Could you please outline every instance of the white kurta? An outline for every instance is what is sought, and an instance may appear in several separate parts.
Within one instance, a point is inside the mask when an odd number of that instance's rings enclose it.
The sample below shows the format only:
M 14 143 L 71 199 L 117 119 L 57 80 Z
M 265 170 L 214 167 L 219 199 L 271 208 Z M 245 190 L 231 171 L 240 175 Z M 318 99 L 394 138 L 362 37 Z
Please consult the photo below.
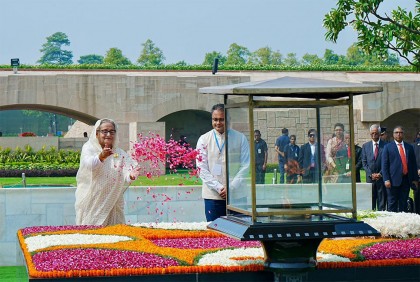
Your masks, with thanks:
M 123 224 L 125 223 L 123 194 L 131 182 L 130 177 L 130 172 L 134 167 L 135 163 L 127 153 L 121 149 L 116 147 L 117 143 L 117 137 L 115 137 L 114 148 L 114 154 L 106 158 L 104 162 L 101 162 L 98 157 L 102 150 L 96 137 L 96 131 L 99 126 L 99 120 L 94 128 L 88 141 L 84 144 L 81 154 L 80 166 L 76 177 L 77 183 L 75 208 L 76 212 L 76 224 L 81 225 L 104 225 Z
M 197 168 L 199 168 L 199 174 L 202 181 L 202 195 L 203 199 L 209 199 L 222 200 L 219 194 L 221 188 L 226 185 L 227 180 L 226 173 L 226 164 L 225 159 L 226 153 L 224 144 L 225 138 L 224 134 L 220 134 L 216 130 L 212 130 L 199 137 L 196 149 L 200 151 L 201 160 L 197 160 Z M 229 169 L 230 175 L 229 184 L 229 197 L 234 198 L 242 198 L 248 194 L 247 183 L 249 179 L 249 171 L 250 157 L 248 141 L 243 134 L 235 130 L 228 129 L 229 141 Z M 221 171 L 218 170 L 220 165 Z

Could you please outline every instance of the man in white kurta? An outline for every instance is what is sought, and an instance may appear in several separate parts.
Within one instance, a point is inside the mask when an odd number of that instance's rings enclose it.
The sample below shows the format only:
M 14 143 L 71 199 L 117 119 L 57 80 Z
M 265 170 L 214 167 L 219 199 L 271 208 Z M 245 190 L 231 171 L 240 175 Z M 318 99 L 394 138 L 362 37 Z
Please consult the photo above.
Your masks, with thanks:
M 202 180 L 202 197 L 205 203 L 205 213 L 207 221 L 212 221 L 221 216 L 226 215 L 226 188 L 227 179 L 226 174 L 225 127 L 224 104 L 218 104 L 212 107 L 212 121 L 213 129 L 199 137 L 196 149 L 200 151 L 200 157 L 197 161 L 197 167 L 199 170 L 199 175 Z M 248 141 L 243 134 L 233 129 L 228 129 L 229 146 L 230 174 L 229 199 L 237 199 L 242 198 L 246 193 L 245 189 L 241 189 L 245 179 L 248 175 L 249 169 L 249 148 Z

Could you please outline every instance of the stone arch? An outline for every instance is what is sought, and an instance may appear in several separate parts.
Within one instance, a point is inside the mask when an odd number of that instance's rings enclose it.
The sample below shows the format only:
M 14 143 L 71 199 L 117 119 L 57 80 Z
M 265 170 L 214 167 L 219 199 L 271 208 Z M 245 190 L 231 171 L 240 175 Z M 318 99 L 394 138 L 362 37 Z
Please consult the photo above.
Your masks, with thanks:
M 67 116 L 80 121 L 89 125 L 93 125 L 99 119 L 86 113 L 67 108 L 55 106 L 40 104 L 13 104 L 11 105 L 6 105 L 0 106 L 0 111 L 11 110 L 34 110 L 54 113 Z
M 198 110 L 182 110 L 167 115 L 158 120 L 158 122 L 165 122 L 165 131 L 166 139 L 169 139 L 172 135 L 172 139 L 179 140 L 180 135 L 185 135 L 189 144 L 195 148 L 197 142 L 199 137 L 204 133 L 212 129 L 211 120 L 211 116 L 210 112 L 206 111 Z
M 392 140 L 392 131 L 395 126 L 403 126 L 405 132 L 404 136 L 404 140 L 409 143 L 412 143 L 415 137 L 417 132 L 419 132 L 420 128 L 420 108 L 413 108 L 409 109 L 405 109 L 395 113 L 389 116 L 380 123 L 381 126 L 386 126 L 388 134 L 390 140 Z

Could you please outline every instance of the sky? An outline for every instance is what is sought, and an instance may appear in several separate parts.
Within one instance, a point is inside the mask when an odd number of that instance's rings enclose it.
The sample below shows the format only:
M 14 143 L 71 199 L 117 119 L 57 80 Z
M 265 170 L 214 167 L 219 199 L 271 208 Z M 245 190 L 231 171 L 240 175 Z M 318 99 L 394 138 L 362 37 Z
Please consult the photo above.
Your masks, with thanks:
M 72 51 L 74 64 L 83 55 L 94 54 L 105 55 L 110 48 L 118 48 L 131 62 L 135 63 L 147 39 L 151 39 L 157 47 L 161 49 L 166 59 L 165 64 L 175 63 L 183 60 L 189 64 L 202 64 L 206 53 L 217 51 L 225 55 L 232 42 L 245 47 L 252 52 L 262 47 L 268 46 L 274 51 L 279 51 L 284 57 L 289 53 L 295 53 L 299 59 L 306 53 L 315 54 L 322 57 L 326 49 L 331 49 L 337 54 L 345 55 L 348 47 L 357 40 L 357 35 L 353 30 L 347 29 L 341 33 L 337 43 L 328 42 L 324 38 L 325 30 L 322 26 L 323 17 L 336 5 L 337 0 L 0 0 L 1 13 L 0 20 L 0 65 L 10 65 L 10 58 L 19 58 L 21 64 L 35 65 L 42 55 L 40 51 L 47 37 L 57 32 L 64 32 L 72 43 L 64 49 Z M 385 0 L 385 10 L 399 6 L 413 8 L 415 0 Z

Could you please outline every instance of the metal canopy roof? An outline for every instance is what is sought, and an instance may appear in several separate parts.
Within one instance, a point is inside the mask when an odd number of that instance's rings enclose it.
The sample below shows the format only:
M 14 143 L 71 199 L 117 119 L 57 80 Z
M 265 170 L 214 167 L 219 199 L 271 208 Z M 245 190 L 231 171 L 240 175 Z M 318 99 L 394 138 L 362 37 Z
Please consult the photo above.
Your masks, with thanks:
M 362 94 L 380 92 L 383 90 L 382 86 L 359 83 L 353 83 L 328 80 L 314 79 L 291 77 L 284 77 L 270 80 L 250 82 L 230 85 L 209 87 L 200 88 L 198 93 L 209 94 L 218 94 L 245 95 L 268 96 L 275 96 L 299 98 L 304 98 L 335 99 L 349 96 L 349 94 L 358 95 Z

